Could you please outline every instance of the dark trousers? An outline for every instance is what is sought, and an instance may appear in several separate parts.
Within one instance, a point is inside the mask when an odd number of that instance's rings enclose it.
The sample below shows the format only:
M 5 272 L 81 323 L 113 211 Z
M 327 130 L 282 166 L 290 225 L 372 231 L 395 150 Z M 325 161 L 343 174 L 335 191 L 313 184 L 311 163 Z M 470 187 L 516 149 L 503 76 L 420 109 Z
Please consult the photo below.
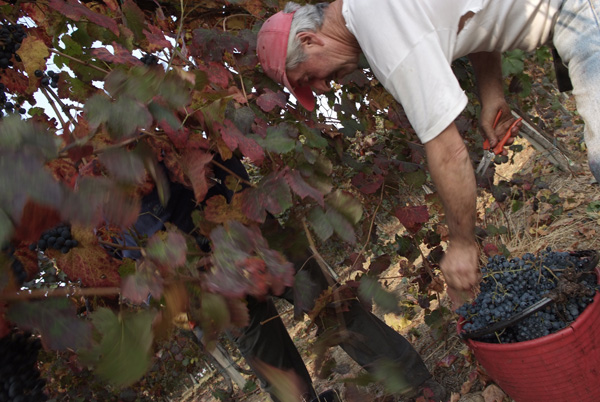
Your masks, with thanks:
M 377 362 L 386 358 L 400 365 L 404 373 L 404 380 L 410 388 L 415 389 L 431 376 L 419 354 L 405 338 L 379 319 L 357 300 L 353 300 L 345 311 L 338 313 L 338 322 L 332 324 L 330 320 L 326 323 L 317 318 L 318 333 L 322 333 L 333 326 L 343 326 L 345 335 L 339 344 L 348 355 L 365 369 L 370 370 L 376 367 Z M 260 369 L 251 363 L 257 360 L 279 369 L 287 371 L 292 370 L 300 381 L 304 397 L 309 401 L 316 396 L 309 373 L 283 322 L 280 318 L 271 298 L 261 301 L 249 297 L 248 304 L 250 315 L 250 323 L 235 340 L 240 351 L 263 383 L 263 388 L 270 393 L 273 400 L 279 401 L 271 392 L 273 387 L 261 373 Z M 313 258 L 307 260 L 292 259 L 296 267 L 300 267 L 307 272 L 314 289 L 318 290 L 317 294 L 326 289 L 329 285 L 327 278 Z M 294 304 L 293 289 L 287 289 L 281 297 Z M 314 308 L 314 298 L 311 303 L 304 303 L 303 310 L 307 312 Z M 261 325 L 265 320 L 269 321 Z

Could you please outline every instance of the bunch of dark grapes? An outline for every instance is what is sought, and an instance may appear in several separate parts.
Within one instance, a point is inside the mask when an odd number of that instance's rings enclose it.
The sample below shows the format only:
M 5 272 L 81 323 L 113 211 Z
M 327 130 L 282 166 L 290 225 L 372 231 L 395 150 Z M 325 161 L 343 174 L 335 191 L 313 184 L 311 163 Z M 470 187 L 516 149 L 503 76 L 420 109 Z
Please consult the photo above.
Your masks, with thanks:
M 5 69 L 13 65 L 13 56 L 15 61 L 21 61 L 20 57 L 15 53 L 19 49 L 23 40 L 26 36 L 23 26 L 19 24 L 15 24 L 5 21 L 1 21 L 0 34 L 0 69 Z
M 29 247 L 31 251 L 38 249 L 44 251 L 49 248 L 53 248 L 60 251 L 65 254 L 78 245 L 78 241 L 72 238 L 70 227 L 68 224 L 61 224 L 43 233 L 37 243 L 32 243 Z
M 147 66 L 150 66 L 157 65 L 159 60 L 158 57 L 149 53 L 148 53 L 144 55 L 139 59 Z
M 577 273 L 580 291 L 566 297 L 564 301 L 559 303 L 552 303 L 541 310 L 498 332 L 478 339 L 485 342 L 508 343 L 525 341 L 539 338 L 563 329 L 575 320 L 592 300 L 598 286 L 596 275 L 578 275 L 586 269 L 590 262 L 588 258 L 580 258 L 568 252 L 555 252 L 548 248 L 536 256 L 528 252 L 520 258 L 507 259 L 498 255 L 490 258 L 487 265 L 482 269 L 482 280 L 479 294 L 473 303 L 464 304 L 455 312 L 464 318 L 463 331 L 470 332 L 485 328 L 497 322 L 507 320 L 545 297 L 552 291 L 558 291 L 557 285 L 567 271 Z
M 60 77 L 60 73 L 55 72 L 53 71 L 49 71 L 45 73 L 41 70 L 36 70 L 34 73 L 36 77 L 41 78 L 40 83 L 43 86 L 50 86 L 54 88 L 58 88 L 58 81 Z
M 38 355 L 41 348 L 41 342 L 38 338 L 27 332 L 17 331 L 13 331 L 12 333 L 0 339 L 0 402 L 39 402 L 49 400 L 43 391 L 46 381 L 40 377 L 40 373 L 37 366 Z
M 22 61 L 16 52 L 20 47 L 23 40 L 26 36 L 23 26 L 18 24 L 13 24 L 6 21 L 0 21 L 0 69 L 4 70 L 12 66 L 14 62 L 12 61 Z M 0 83 L 0 119 L 3 115 L 3 110 L 7 113 L 19 112 L 20 114 L 25 113 L 25 109 L 24 109 L 10 101 L 5 93 L 6 89 L 5 85 Z
M 15 248 L 10 244 L 3 246 L 2 250 L 8 257 L 12 272 L 17 284 L 20 286 L 24 283 L 28 276 L 28 275 L 22 263 L 19 259 L 14 256 Z

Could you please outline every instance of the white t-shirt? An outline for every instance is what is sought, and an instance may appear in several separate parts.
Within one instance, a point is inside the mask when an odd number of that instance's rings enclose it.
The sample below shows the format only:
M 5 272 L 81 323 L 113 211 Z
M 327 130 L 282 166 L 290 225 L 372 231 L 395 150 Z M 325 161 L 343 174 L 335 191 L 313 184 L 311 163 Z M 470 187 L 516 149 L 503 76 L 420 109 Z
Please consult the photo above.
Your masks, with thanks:
M 342 12 L 348 29 L 354 34 L 375 76 L 403 107 L 412 125 L 422 142 L 426 143 L 442 132 L 462 112 L 468 100 L 451 69 L 451 62 L 456 59 L 480 51 L 505 51 L 518 48 L 527 51 L 531 51 L 548 41 L 563 0 L 344 0 Z M 470 12 L 474 13 L 459 33 L 460 18 Z

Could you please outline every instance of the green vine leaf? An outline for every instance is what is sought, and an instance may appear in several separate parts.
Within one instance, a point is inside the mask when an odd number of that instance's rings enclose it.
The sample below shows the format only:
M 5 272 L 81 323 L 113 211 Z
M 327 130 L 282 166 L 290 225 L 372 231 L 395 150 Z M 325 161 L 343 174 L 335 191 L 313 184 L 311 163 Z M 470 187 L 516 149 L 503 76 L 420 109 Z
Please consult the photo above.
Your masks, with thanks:
M 122 387 L 130 385 L 139 379 L 146 371 L 150 363 L 150 350 L 153 338 L 151 327 L 154 313 L 150 311 L 143 311 L 135 313 L 129 312 L 122 312 L 117 315 L 108 308 L 100 308 L 91 314 L 92 323 L 99 336 L 100 340 L 91 349 L 80 352 L 80 358 L 84 361 L 95 366 L 95 371 L 100 377 L 116 387 Z

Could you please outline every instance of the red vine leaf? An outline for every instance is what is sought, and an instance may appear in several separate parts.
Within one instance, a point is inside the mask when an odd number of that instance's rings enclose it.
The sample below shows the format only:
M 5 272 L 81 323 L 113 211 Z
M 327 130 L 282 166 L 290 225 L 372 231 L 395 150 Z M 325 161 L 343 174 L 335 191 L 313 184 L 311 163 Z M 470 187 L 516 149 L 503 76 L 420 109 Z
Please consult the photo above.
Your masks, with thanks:
M 55 257 L 58 265 L 61 269 L 72 281 L 76 281 L 80 280 L 83 286 L 88 287 L 108 287 L 119 286 L 121 281 L 118 269 L 120 265 L 120 261 L 110 256 L 104 248 L 99 243 L 92 230 L 76 225 L 72 225 L 71 230 L 73 238 L 77 240 L 79 244 L 77 247 L 71 249 L 67 254 L 63 254 L 56 250 L 48 248 L 47 252 L 51 257 Z
M 383 254 L 374 259 L 376 260 L 370 262 L 369 269 L 369 274 L 374 276 L 378 276 L 389 268 L 391 264 L 391 257 L 387 254 Z
M 216 122 L 214 124 L 214 128 L 220 132 L 224 141 L 232 152 L 239 147 L 240 151 L 254 163 L 258 165 L 261 165 L 264 158 L 264 152 L 261 146 L 254 140 L 245 136 L 231 121 L 231 120 L 226 119 L 223 124 Z
M 137 58 L 132 55 L 131 52 L 126 49 L 117 43 L 113 41 L 112 46 L 114 50 L 114 54 L 107 50 L 107 48 L 103 47 L 93 49 L 91 53 L 100 59 L 110 63 L 129 65 L 143 65 L 143 63 Z
M 120 36 L 119 28 L 115 20 L 101 14 L 96 13 L 74 0 L 63 1 L 61 0 L 49 0 L 48 5 L 52 8 L 58 11 L 65 16 L 75 21 L 80 21 L 84 18 L 93 23 L 108 29 L 116 36 Z
M 209 187 L 208 175 L 209 171 L 208 165 L 213 160 L 213 155 L 209 153 L 199 150 L 189 150 L 186 154 L 183 161 L 184 170 L 192 185 L 196 200 L 199 203 L 203 201 L 208 191 Z
M 313 199 L 320 205 L 324 208 L 324 198 L 322 193 L 317 189 L 306 182 L 298 170 L 293 170 L 289 169 L 285 171 L 284 176 L 292 191 L 302 198 L 309 197 Z
M 222 64 L 214 62 L 210 62 L 207 64 L 202 64 L 198 65 L 198 70 L 205 72 L 210 83 L 215 84 L 218 88 L 223 89 L 229 87 L 228 83 L 231 78 L 231 74 Z
M 172 48 L 172 44 L 165 38 L 164 32 L 157 27 L 151 24 L 147 24 L 147 29 L 144 29 L 143 32 L 144 36 L 148 43 L 146 47 L 149 52 L 160 51 L 164 49 L 168 49 Z
M 287 96 L 281 91 L 275 92 L 265 87 L 265 93 L 259 96 L 256 102 L 257 104 L 263 111 L 268 112 L 272 111 L 277 105 L 281 108 L 285 108 L 287 100 Z
M 358 190 L 365 194 L 373 194 L 383 185 L 384 181 L 384 176 L 377 174 L 367 175 L 363 172 L 361 172 L 356 175 L 351 180 L 352 184 L 358 188 Z
M 29 243 L 37 242 L 42 232 L 54 226 L 60 222 L 60 215 L 56 209 L 48 206 L 42 205 L 30 199 L 29 199 L 24 206 L 20 221 L 20 222 L 15 229 L 14 238 L 17 240 Z
M 399 207 L 395 210 L 394 214 L 400 221 L 408 231 L 414 234 L 420 230 L 424 223 L 426 223 L 429 219 L 429 215 L 428 211 L 427 206 L 416 206 L 412 207 Z
M 14 255 L 22 264 L 24 269 L 27 274 L 27 278 L 26 281 L 29 281 L 36 277 L 39 272 L 39 263 L 37 253 L 36 251 L 31 251 L 27 243 L 22 242 L 15 250 Z
M 7 68 L 9 69 L 4 69 L 0 75 L 0 82 L 5 85 L 7 92 L 14 93 L 21 93 L 25 94 L 32 93 L 36 90 L 32 88 L 29 92 L 28 90 L 29 82 L 26 76 L 22 74 L 15 69 Z
M 116 186 L 110 191 L 110 198 L 106 199 L 102 209 L 103 216 L 105 221 L 116 226 L 125 227 L 133 225 L 138 218 L 141 207 L 141 200 L 137 197 L 134 196 L 123 188 Z
M 294 268 L 292 264 L 286 260 L 284 256 L 278 252 L 269 248 L 268 244 L 257 227 L 247 227 L 236 221 L 232 221 L 225 225 L 217 227 L 210 233 L 213 249 L 212 261 L 213 267 L 207 278 L 207 284 L 210 289 L 227 297 L 242 297 L 248 294 L 257 297 L 262 297 L 271 289 L 274 294 L 280 294 L 286 286 L 291 286 L 293 282 Z

